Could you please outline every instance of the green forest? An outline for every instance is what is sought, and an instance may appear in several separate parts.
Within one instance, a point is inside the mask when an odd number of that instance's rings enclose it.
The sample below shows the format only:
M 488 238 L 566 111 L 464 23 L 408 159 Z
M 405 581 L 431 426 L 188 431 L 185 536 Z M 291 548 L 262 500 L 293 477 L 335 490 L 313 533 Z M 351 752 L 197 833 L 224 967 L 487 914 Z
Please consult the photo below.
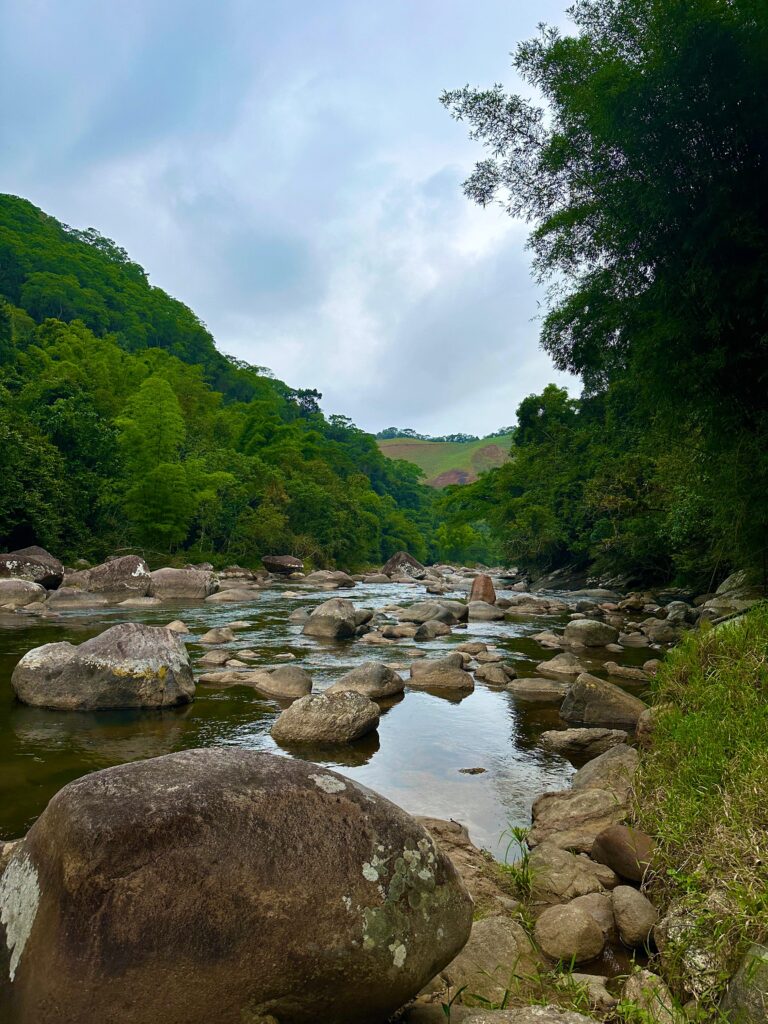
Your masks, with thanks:
M 463 88 L 445 93 L 442 102 L 486 151 L 463 187 L 468 198 L 482 205 L 499 202 L 510 215 L 529 222 L 534 273 L 549 289 L 540 340 L 557 367 L 580 376 L 584 390 L 578 400 L 553 385 L 521 402 L 510 462 L 447 496 L 444 514 L 452 524 L 484 519 L 509 560 L 539 571 L 573 564 L 638 582 L 673 580 L 705 588 L 734 568 L 748 568 L 765 581 L 768 552 L 768 414 L 768 28 L 764 0 L 579 0 L 570 11 L 578 32 L 567 35 L 548 27 L 516 49 L 512 63 L 541 104 L 503 90 Z
M 36 542 L 68 558 L 99 558 L 119 550 L 138 549 L 151 561 L 212 559 L 216 565 L 234 561 L 257 564 L 264 553 L 293 553 L 313 564 L 353 567 L 378 564 L 402 548 L 423 559 L 452 554 L 478 557 L 472 550 L 439 551 L 435 546 L 433 492 L 420 483 L 418 467 L 384 458 L 373 439 L 342 416 L 323 416 L 317 391 L 295 391 L 265 371 L 219 353 L 209 332 L 189 308 L 149 284 L 147 275 L 120 247 L 94 230 L 78 231 L 63 225 L 25 200 L 7 195 L 0 198 L 0 546 L 10 549 Z M 474 540 L 472 530 L 453 535 Z

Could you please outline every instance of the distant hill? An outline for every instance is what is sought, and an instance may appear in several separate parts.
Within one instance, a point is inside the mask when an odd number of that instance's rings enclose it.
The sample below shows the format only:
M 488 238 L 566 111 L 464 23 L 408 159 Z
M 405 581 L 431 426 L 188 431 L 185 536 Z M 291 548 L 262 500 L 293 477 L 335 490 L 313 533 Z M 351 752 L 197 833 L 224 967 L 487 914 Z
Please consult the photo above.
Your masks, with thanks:
M 408 438 L 398 438 L 378 440 L 378 446 L 384 455 L 392 459 L 402 459 L 416 464 L 424 471 L 427 485 L 440 489 L 451 484 L 464 484 L 474 482 L 481 472 L 500 465 L 508 459 L 513 434 L 511 433 L 491 436 L 467 442 L 449 442 Z

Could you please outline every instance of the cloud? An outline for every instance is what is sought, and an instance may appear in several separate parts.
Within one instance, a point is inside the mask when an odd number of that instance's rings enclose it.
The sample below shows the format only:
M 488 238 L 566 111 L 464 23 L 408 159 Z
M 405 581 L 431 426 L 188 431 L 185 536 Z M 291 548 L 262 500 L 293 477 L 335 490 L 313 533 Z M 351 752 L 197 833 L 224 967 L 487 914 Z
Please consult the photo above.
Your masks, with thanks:
M 552 380 L 564 381 L 537 347 L 537 293 L 529 275 L 524 230 L 495 210 L 478 210 L 466 201 L 459 186 L 479 152 L 436 101 L 443 87 L 512 80 L 507 52 L 542 19 L 562 20 L 563 0 L 544 0 L 527 11 L 504 0 L 455 0 L 362 4 L 349 0 L 280 5 L 252 0 L 140 0 L 123 8 L 90 0 L 31 0 L 0 10 L 0 89 L 7 99 L 1 120 L 0 169 L 6 189 L 23 195 L 68 223 L 96 227 L 121 242 L 148 270 L 153 281 L 188 303 L 211 328 L 221 349 L 269 367 L 293 385 L 320 389 L 326 410 L 346 413 L 368 430 L 396 424 L 436 433 L 459 430 L 481 433 L 509 423 L 521 398 Z

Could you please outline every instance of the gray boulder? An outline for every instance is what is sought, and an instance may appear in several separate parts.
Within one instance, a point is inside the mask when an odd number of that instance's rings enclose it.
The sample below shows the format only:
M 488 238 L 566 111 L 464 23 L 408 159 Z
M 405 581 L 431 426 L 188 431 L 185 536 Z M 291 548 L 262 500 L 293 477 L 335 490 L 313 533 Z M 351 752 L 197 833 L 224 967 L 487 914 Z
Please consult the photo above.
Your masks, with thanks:
M 352 602 L 346 599 L 338 598 L 333 598 L 316 607 L 310 614 L 303 625 L 303 631 L 304 635 L 327 639 L 344 639 L 354 637 L 358 624 L 355 608 Z
M 109 604 L 108 598 L 103 594 L 96 594 L 70 586 L 63 586 L 49 593 L 47 605 L 53 610 L 73 610 L 84 608 L 102 607 Z
M 439 637 L 452 634 L 451 627 L 447 623 L 437 620 L 428 620 L 417 627 L 411 635 L 416 642 L 430 641 Z M 397 627 L 389 627 L 392 631 L 408 629 L 407 625 Z M 384 636 L 390 635 L 386 628 L 382 631 Z
M 569 684 L 565 681 L 561 681 L 540 677 L 525 678 L 510 680 L 505 687 L 516 697 L 524 700 L 551 703 L 559 703 L 568 692 Z
M 534 931 L 534 935 L 538 946 L 546 956 L 553 960 L 581 964 L 594 959 L 602 953 L 605 943 L 605 937 L 602 929 L 591 915 L 584 908 L 571 904 L 546 909 L 537 920 Z
M 376 662 L 371 662 L 358 667 L 347 673 L 325 690 L 325 694 L 331 694 L 340 692 L 353 691 L 362 694 L 371 700 L 376 701 L 393 697 L 402 692 L 404 688 L 404 682 L 401 676 L 387 665 Z
M 44 602 L 48 596 L 48 592 L 42 585 L 19 578 L 5 578 L 0 580 L 0 607 L 10 610 Z
M 62 582 L 64 570 L 61 562 L 44 549 L 35 545 L 4 554 L 0 554 L 0 579 L 16 579 L 36 583 L 47 589 L 53 589 L 59 586 Z
M 616 886 L 612 893 L 614 915 L 621 940 L 627 946 L 631 948 L 646 946 L 649 942 L 651 932 L 658 920 L 658 913 L 649 900 L 636 889 L 626 885 Z
M 607 623 L 596 620 L 583 618 L 569 622 L 565 628 L 564 639 L 567 644 L 583 647 L 602 647 L 616 642 L 619 636 L 619 630 Z
M 539 737 L 539 744 L 546 749 L 563 755 L 590 758 L 596 757 L 615 746 L 626 743 L 628 736 L 626 731 L 617 729 L 597 728 L 571 728 L 573 729 L 554 730 L 542 732 Z
M 644 702 L 613 684 L 586 673 L 582 673 L 571 686 L 560 710 L 561 717 L 568 723 L 581 724 L 588 726 L 623 727 L 634 729 L 641 714 L 647 706 Z
M 622 1002 L 640 1010 L 639 1018 L 651 1024 L 681 1024 L 688 1019 L 684 1012 L 677 1006 L 671 993 L 662 978 L 645 969 L 634 971 L 627 979 L 622 989 Z M 765 1019 L 764 1015 L 756 1019 L 762 1023 Z
M 559 904 L 584 895 L 604 892 L 616 886 L 619 880 L 615 873 L 603 865 L 596 864 L 584 856 L 578 856 L 549 842 L 544 842 L 533 850 L 530 856 L 530 864 L 532 879 L 532 896 L 535 902 L 541 904 Z
M 287 1024 L 334 1024 L 385 1020 L 414 995 L 460 951 L 470 932 L 473 904 L 450 862 L 415 820 L 379 795 L 317 765 L 244 749 L 189 750 L 85 775 L 58 792 L 14 854 L 0 884 L 0 1019 L 20 1024 L 90 1024 L 95 1021 L 140 1024 L 240 1023 L 271 1018 Z
M 192 569 L 162 568 L 151 573 L 150 595 L 163 599 L 187 599 L 202 600 L 209 596 L 216 591 L 218 585 L 215 575 L 209 571 Z
M 574 654 L 567 652 L 563 652 L 548 660 L 539 663 L 536 670 L 540 675 L 547 676 L 552 676 L 556 678 L 565 677 L 576 677 L 587 669 L 580 660 Z
M 441 978 L 452 994 L 463 988 L 462 1002 L 476 1005 L 484 1001 L 497 1005 L 503 1002 L 506 993 L 515 982 L 535 974 L 541 963 L 530 939 L 520 923 L 506 916 L 494 915 L 475 921 L 468 941 L 455 960 L 444 969 Z
M 67 575 L 65 581 L 66 585 L 106 596 L 111 600 L 119 601 L 132 596 L 148 596 L 151 584 L 151 576 L 145 560 L 135 555 L 129 555 L 111 559 L 102 564 Z
M 505 613 L 504 609 L 483 601 L 475 600 L 468 603 L 468 617 L 469 621 L 499 621 L 505 619 Z
M 470 691 L 474 689 L 474 682 L 471 674 L 463 670 L 463 660 L 460 653 L 455 653 L 440 659 L 427 659 L 412 663 L 410 667 L 410 687 L 415 688 L 455 691 Z
M 213 593 L 204 599 L 206 603 L 214 604 L 237 603 L 253 603 L 259 599 L 258 588 L 254 587 L 232 586 Z
M 277 743 L 291 745 L 308 744 L 329 745 L 350 743 L 375 730 L 378 726 L 380 714 L 378 705 L 360 693 L 348 690 L 331 694 L 323 693 L 301 697 L 282 713 L 272 726 L 271 733 Z
M 595 838 L 606 828 L 621 821 L 626 814 L 626 806 L 610 791 L 599 789 L 583 789 L 541 794 L 534 802 L 532 808 L 533 823 L 528 839 L 529 846 L 534 846 L 547 840 L 564 849 L 588 853 L 592 848 Z
M 620 744 L 612 747 L 589 762 L 577 771 L 571 781 L 573 790 L 592 789 L 601 789 L 614 793 L 618 799 L 624 801 L 632 788 L 634 777 L 639 765 L 639 755 L 636 749 L 625 744 Z
M 731 981 L 720 1008 L 726 1013 L 727 1018 L 739 1024 L 765 1024 L 768 1012 L 768 945 L 752 944 L 743 959 L 736 974 Z
M 110 628 L 94 638 L 76 646 L 64 642 L 45 645 L 30 651 L 20 660 L 13 672 L 11 682 L 18 699 L 26 704 L 63 710 L 103 710 L 113 708 L 161 708 L 187 703 L 194 698 L 195 686 L 187 652 L 177 635 L 168 629 L 135 623 L 124 623 Z
M 423 579 L 428 575 L 425 567 L 412 556 L 408 553 L 404 551 L 399 551 L 392 556 L 382 567 L 381 574 L 388 577 L 395 576 L 405 576 L 410 578 L 419 580 Z

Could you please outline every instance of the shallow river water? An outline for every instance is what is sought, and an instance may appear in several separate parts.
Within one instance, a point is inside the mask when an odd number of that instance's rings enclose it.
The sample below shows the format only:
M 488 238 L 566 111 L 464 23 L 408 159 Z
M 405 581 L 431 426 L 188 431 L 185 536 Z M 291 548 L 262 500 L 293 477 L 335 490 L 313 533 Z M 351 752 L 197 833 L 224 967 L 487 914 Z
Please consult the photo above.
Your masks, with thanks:
M 494 645 L 518 666 L 518 675 L 535 675 L 536 664 L 558 652 L 544 650 L 530 635 L 565 623 L 567 617 L 540 617 L 512 622 L 472 623 L 449 636 L 419 645 L 408 639 L 383 648 L 358 641 L 325 642 L 302 636 L 300 625 L 287 623 L 290 611 L 342 595 L 360 607 L 373 609 L 425 599 L 423 587 L 367 584 L 335 593 L 305 591 L 297 597 L 286 597 L 287 585 L 261 591 L 253 604 L 165 604 L 153 609 L 98 608 L 93 614 L 71 613 L 54 620 L 39 620 L 23 615 L 0 615 L 0 839 L 16 838 L 27 830 L 57 790 L 76 777 L 107 766 L 187 748 L 226 744 L 290 755 L 277 746 L 268 732 L 282 705 L 245 687 L 226 688 L 198 685 L 195 702 L 182 708 L 162 711 L 63 712 L 25 707 L 15 701 L 9 680 L 16 662 L 29 648 L 64 639 L 78 643 L 126 619 L 159 625 L 181 617 L 193 632 L 186 638 L 193 661 L 209 649 L 194 642 L 206 630 L 238 619 L 250 622 L 250 628 L 238 629 L 227 650 L 252 649 L 261 655 L 253 667 L 276 665 L 275 656 L 291 652 L 314 679 L 314 690 L 321 690 L 356 665 L 375 659 L 404 666 L 413 660 L 404 652 L 418 645 L 431 657 L 443 657 L 456 645 L 474 638 Z M 506 845 L 501 835 L 509 825 L 529 825 L 531 802 L 544 790 L 565 787 L 574 770 L 570 762 L 535 746 L 540 731 L 561 725 L 556 706 L 519 701 L 507 692 L 477 681 L 474 692 L 458 700 L 407 689 L 403 698 L 383 707 L 378 733 L 349 747 L 301 752 L 306 759 L 328 766 L 387 796 L 411 813 L 456 819 L 467 825 L 474 841 L 502 859 Z M 483 774 L 464 775 L 459 769 L 484 767 Z M 630 652 L 631 661 L 642 661 L 648 653 Z M 599 661 L 590 666 L 602 675 Z

